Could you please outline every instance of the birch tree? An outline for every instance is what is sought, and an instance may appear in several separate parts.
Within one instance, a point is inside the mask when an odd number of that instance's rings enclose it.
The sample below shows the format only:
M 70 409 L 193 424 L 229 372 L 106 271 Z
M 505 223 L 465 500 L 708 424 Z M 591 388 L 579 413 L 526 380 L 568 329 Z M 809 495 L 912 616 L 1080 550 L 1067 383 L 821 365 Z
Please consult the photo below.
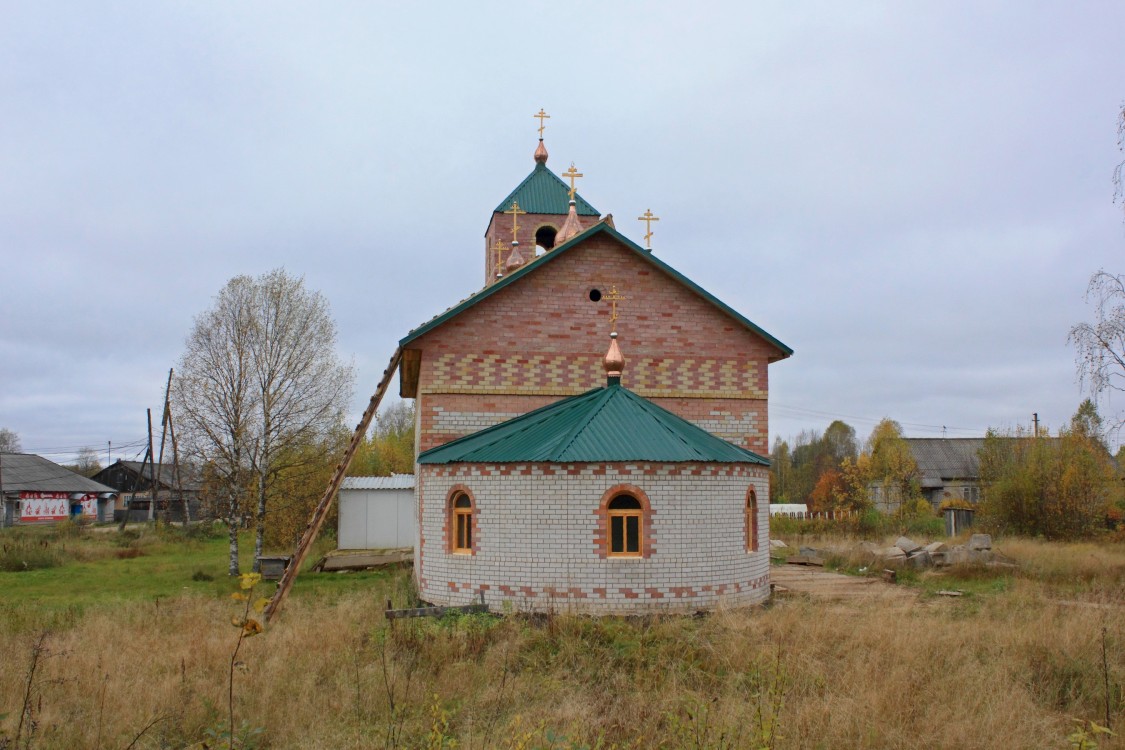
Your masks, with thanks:
M 181 424 L 186 452 L 208 465 L 225 497 L 223 506 L 229 533 L 229 574 L 236 577 L 240 573 L 238 539 L 256 424 L 257 406 L 253 387 L 250 337 L 253 326 L 253 280 L 245 275 L 230 280 L 216 297 L 213 307 L 196 317 L 173 381 L 173 411 Z
M 344 407 L 351 394 L 352 370 L 339 362 L 335 352 L 336 329 L 324 296 L 306 289 L 302 279 L 289 276 L 282 268 L 258 277 L 240 276 L 231 279 L 216 297 L 213 307 L 196 318 L 173 382 L 173 408 L 183 429 L 186 449 L 211 467 L 222 489 L 230 539 L 229 575 L 239 575 L 238 531 L 246 513 L 253 511 L 257 529 L 253 570 L 258 571 L 269 501 L 278 476 L 316 458 L 294 448 L 314 442 L 339 424 Z
M 0 428 L 0 452 L 7 452 L 18 453 L 22 451 L 21 443 L 17 433 L 7 428 Z
M 282 268 L 258 278 L 255 285 L 253 325 L 251 331 L 251 359 L 256 400 L 258 429 L 251 454 L 257 504 L 254 571 L 259 572 L 259 558 L 262 553 L 268 504 L 273 486 L 283 473 L 292 474 L 316 465 L 318 456 L 300 448 L 312 444 L 324 444 L 333 429 L 341 424 L 344 407 L 351 396 L 353 380 L 352 369 L 339 361 L 335 352 L 337 331 L 326 300 L 320 293 L 306 289 L 302 279 L 288 276 Z
M 1070 329 L 1068 339 L 1076 348 L 1076 364 L 1080 381 L 1095 397 L 1111 395 L 1114 391 L 1125 392 L 1125 274 L 1114 275 L 1102 270 L 1092 275 L 1087 291 L 1087 300 L 1095 303 L 1094 321 L 1080 323 Z M 1119 429 L 1125 425 L 1125 410 L 1111 421 L 1114 428 Z

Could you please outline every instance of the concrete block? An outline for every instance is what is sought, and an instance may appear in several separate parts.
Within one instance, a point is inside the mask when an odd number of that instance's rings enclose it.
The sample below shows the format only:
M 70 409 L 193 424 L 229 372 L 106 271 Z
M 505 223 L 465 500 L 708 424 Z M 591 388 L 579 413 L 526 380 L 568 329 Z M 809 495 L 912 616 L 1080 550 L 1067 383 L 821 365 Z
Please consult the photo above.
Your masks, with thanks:
M 906 537 L 901 537 L 895 542 L 895 547 L 900 548 L 907 556 L 923 547 L 919 544 Z
M 884 564 L 892 567 L 904 564 L 906 560 L 906 555 L 899 547 L 891 547 L 879 551 L 879 555 L 883 560 Z
M 974 550 L 978 551 L 987 550 L 991 550 L 992 544 L 991 536 L 988 534 L 973 534 L 970 539 L 968 545 L 969 550 Z
M 914 569 L 924 569 L 932 566 L 932 559 L 929 553 L 922 548 L 907 558 L 907 564 Z

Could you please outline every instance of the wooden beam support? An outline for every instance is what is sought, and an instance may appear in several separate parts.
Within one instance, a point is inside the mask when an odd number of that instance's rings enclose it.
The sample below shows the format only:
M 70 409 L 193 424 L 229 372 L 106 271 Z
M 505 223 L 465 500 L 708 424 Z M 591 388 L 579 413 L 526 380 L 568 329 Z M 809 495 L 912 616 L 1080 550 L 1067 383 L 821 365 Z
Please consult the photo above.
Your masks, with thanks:
M 264 619 L 268 625 L 280 609 L 327 516 L 333 500 L 336 496 L 356 451 L 361 443 L 401 361 L 402 349 L 397 347 L 355 431 L 344 456 L 338 464 L 325 491 L 313 512 L 289 564 L 281 578 L 278 588 L 264 612 Z

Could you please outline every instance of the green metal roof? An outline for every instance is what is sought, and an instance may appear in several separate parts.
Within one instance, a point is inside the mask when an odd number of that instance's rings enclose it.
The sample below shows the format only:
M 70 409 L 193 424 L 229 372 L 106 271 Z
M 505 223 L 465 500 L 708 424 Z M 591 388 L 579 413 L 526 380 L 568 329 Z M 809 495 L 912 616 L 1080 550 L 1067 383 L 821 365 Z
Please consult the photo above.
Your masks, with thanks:
M 794 350 L 762 329 L 647 250 L 634 243 L 605 222 L 600 222 L 532 261 L 500 280 L 488 286 L 408 333 L 399 343 L 401 347 L 405 347 L 420 336 L 438 327 L 467 309 L 564 254 L 568 250 L 596 234 L 605 233 L 616 239 L 627 248 L 702 297 L 745 327 L 763 338 L 781 352 L 781 359 L 791 356 Z
M 595 463 L 628 461 L 749 463 L 769 465 L 765 458 L 719 438 L 618 384 L 614 383 L 555 403 L 424 452 L 417 458 L 420 464 L 543 462 L 558 463 Z
M 547 168 L 545 163 L 536 163 L 535 168 L 496 208 L 494 212 L 503 212 L 511 207 L 513 200 L 518 201 L 520 209 L 532 214 L 553 214 L 566 215 L 569 210 L 569 187 L 562 179 Z M 575 197 L 577 214 L 585 216 L 600 216 L 600 212 L 595 209 L 576 192 Z

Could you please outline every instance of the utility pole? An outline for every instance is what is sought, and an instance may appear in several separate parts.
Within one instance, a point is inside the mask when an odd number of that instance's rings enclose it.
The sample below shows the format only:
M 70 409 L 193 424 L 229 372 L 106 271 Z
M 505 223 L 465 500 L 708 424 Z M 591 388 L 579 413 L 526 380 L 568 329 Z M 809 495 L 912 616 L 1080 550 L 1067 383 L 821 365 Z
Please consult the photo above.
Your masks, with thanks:
M 1034 436 L 1037 438 L 1039 437 L 1039 419 L 1037 411 L 1036 413 L 1033 413 Z
M 127 524 L 132 506 L 132 502 L 135 498 L 138 484 L 144 475 L 144 470 L 151 460 L 151 453 L 149 449 L 145 454 L 140 471 L 136 480 L 133 481 L 133 485 L 131 493 L 131 497 L 126 506 L 123 513 L 121 522 L 119 526 L 119 531 L 124 531 Z
M 170 367 L 166 388 L 165 399 L 162 412 L 162 432 L 159 453 L 156 463 L 156 472 L 155 483 L 153 487 L 153 504 L 157 502 L 158 489 L 163 468 L 163 459 L 165 443 L 165 439 L 167 434 L 169 406 L 168 406 L 173 369 Z M 169 504 L 170 506 L 171 493 L 169 493 Z M 164 519 L 164 514 L 161 514 L 161 518 Z
M 154 456 L 153 449 L 153 444 L 151 414 L 151 409 L 146 409 L 147 422 L 148 428 L 148 446 L 147 451 L 149 460 L 150 476 L 150 500 L 148 512 L 148 520 L 151 521 L 154 519 L 156 488 L 156 484 L 155 469 L 152 460 Z
M 107 469 L 111 462 L 111 440 L 107 440 Z

